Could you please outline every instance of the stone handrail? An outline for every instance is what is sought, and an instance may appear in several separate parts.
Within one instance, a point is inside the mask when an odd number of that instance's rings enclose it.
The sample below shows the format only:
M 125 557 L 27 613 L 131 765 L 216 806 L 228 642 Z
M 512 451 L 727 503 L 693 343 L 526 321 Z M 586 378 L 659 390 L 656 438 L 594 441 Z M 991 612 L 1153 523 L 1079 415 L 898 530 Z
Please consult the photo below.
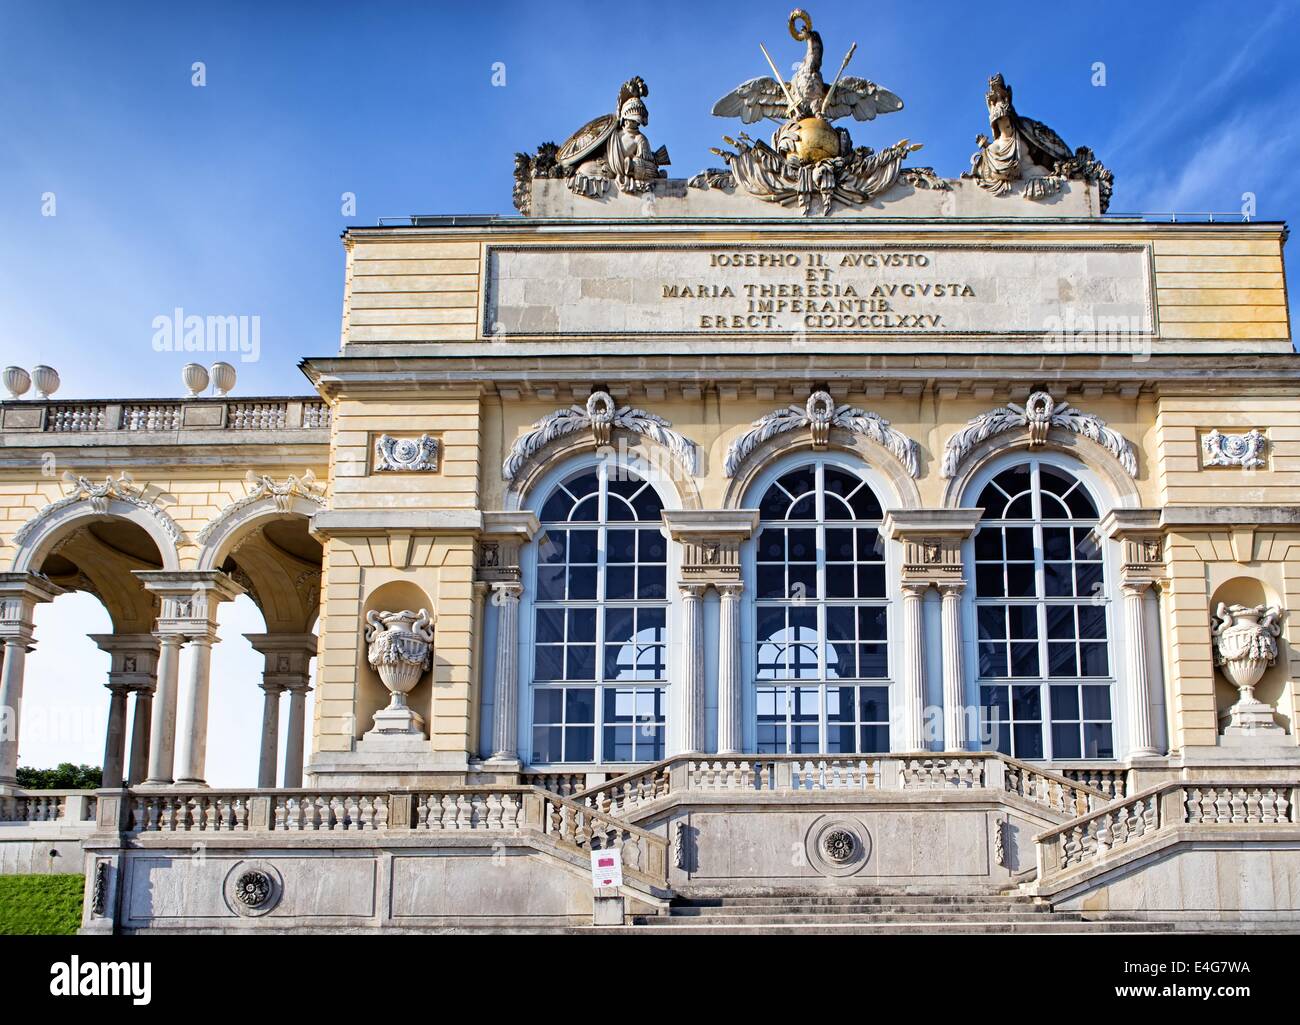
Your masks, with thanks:
M 96 796 L 93 791 L 77 790 L 41 790 L 0 796 L 0 824 L 22 823 L 59 822 L 72 825 L 93 822 L 96 814 Z
M 1101 790 L 1074 781 L 1063 776 L 1006 756 L 999 756 L 1004 765 L 1004 782 L 1006 790 L 1072 818 L 1100 808 L 1113 799 Z
M 587 856 L 594 850 L 619 849 L 624 874 L 664 888 L 668 883 L 668 841 L 662 837 L 600 812 L 590 806 L 543 791 L 534 792 L 543 795 L 542 806 L 543 829 L 546 835 L 562 846 Z
M 244 433 L 292 430 L 324 430 L 330 426 L 330 407 L 321 399 L 314 397 L 285 397 L 154 399 L 67 400 L 18 400 L 0 403 L 0 424 L 7 433 L 40 432 L 50 434 L 118 433 L 167 433 L 192 430 L 220 430 Z
M 609 815 L 621 816 L 660 798 L 680 792 L 744 792 L 879 790 L 998 789 L 1017 795 L 1069 818 L 1102 806 L 1111 799 L 1105 792 L 995 752 L 919 752 L 864 755 L 679 755 L 569 795 L 575 801 Z
M 1300 800 L 1300 787 L 1293 781 L 1222 781 L 1184 780 L 1160 783 L 1036 835 L 1039 884 L 1104 863 L 1116 852 L 1123 852 L 1145 838 L 1187 827 L 1211 830 L 1222 827 L 1292 827 L 1297 821 L 1296 803 Z
M 1058 774 L 1074 782 L 1101 792 L 1109 800 L 1115 800 L 1126 796 L 1128 769 L 1096 766 L 1079 766 L 1055 770 Z

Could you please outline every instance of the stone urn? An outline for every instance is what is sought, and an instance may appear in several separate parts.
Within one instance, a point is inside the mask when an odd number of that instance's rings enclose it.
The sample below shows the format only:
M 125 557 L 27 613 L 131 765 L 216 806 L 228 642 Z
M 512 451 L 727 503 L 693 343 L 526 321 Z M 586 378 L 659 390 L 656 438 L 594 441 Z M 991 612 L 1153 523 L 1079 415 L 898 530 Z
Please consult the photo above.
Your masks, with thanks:
M 182 369 L 182 380 L 191 398 L 199 396 L 207 387 L 209 382 L 209 375 L 207 369 L 198 363 L 187 363 Z
M 3 369 L 3 382 L 4 386 L 12 398 L 18 399 L 29 390 L 31 383 L 31 377 L 25 369 L 17 366 L 9 366 Z
M 224 362 L 217 362 L 212 364 L 210 377 L 217 396 L 225 396 L 234 388 L 236 381 L 236 370 L 232 364 Z
M 422 735 L 423 719 L 408 706 L 406 695 L 415 687 L 431 664 L 434 650 L 433 620 L 427 610 L 417 612 L 409 610 L 390 612 L 372 610 L 367 615 L 365 637 L 368 644 L 368 660 L 390 693 L 389 705 L 374 714 L 374 726 L 370 734 L 391 735 L 395 734 Z
M 1280 607 L 1261 605 L 1252 607 L 1219 603 L 1215 610 L 1212 630 L 1215 650 L 1215 663 L 1223 674 L 1239 691 L 1239 700 L 1230 710 L 1230 722 L 1225 732 L 1228 736 L 1283 732 L 1273 721 L 1273 707 L 1255 698 L 1254 689 L 1268 668 L 1276 663 L 1280 630 L 1278 621 L 1282 614 Z
M 36 365 L 31 372 L 31 378 L 41 399 L 49 399 L 58 389 L 61 382 L 57 371 L 47 365 Z

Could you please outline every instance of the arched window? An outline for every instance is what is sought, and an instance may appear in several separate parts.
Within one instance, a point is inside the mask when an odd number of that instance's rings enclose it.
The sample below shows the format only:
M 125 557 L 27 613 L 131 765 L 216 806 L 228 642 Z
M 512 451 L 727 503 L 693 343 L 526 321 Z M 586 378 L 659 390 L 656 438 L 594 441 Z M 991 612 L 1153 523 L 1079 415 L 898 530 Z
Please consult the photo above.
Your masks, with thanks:
M 835 753 L 888 751 L 889 741 L 886 573 L 883 546 L 879 536 L 882 507 L 865 479 L 833 463 L 821 459 L 786 472 L 769 486 L 760 500 L 760 527 L 756 542 L 755 616 L 756 744 L 757 753 Z
M 1098 517 L 1096 505 L 1082 483 L 1067 471 L 1039 459 L 1001 470 L 984 488 L 976 505 L 986 510 L 974 540 L 978 672 L 985 733 L 997 750 L 1022 759 L 1114 758 L 1112 727 L 1113 685 L 1107 623 L 1108 608 L 1102 553 L 1094 531 Z
M 651 762 L 664 757 L 665 687 L 667 680 L 667 542 L 661 531 L 662 502 L 652 486 L 633 472 L 607 461 L 573 474 L 552 489 L 542 507 L 533 593 L 532 763 Z

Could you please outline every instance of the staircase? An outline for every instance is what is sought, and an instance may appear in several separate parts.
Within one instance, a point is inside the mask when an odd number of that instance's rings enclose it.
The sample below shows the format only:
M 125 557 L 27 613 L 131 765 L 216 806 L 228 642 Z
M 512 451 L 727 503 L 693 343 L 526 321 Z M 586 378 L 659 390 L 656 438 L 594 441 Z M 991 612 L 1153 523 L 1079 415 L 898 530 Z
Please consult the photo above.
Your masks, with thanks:
M 857 892 L 853 893 L 675 898 L 666 916 L 635 916 L 624 932 L 690 934 L 737 934 L 790 935 L 829 932 L 855 934 L 951 933 L 956 934 L 1173 932 L 1177 927 L 1173 922 L 1089 921 L 1078 913 L 1053 911 L 1049 905 L 1028 895 L 979 893 L 965 894 Z

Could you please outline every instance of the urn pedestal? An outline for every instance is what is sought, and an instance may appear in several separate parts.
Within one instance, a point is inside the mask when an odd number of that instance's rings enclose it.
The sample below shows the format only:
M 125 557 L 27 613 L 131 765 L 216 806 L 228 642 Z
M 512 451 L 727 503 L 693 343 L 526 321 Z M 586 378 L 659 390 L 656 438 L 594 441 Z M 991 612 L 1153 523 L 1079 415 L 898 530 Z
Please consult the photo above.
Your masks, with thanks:
M 1275 741 L 1286 733 L 1275 721 L 1273 706 L 1255 698 L 1254 689 L 1268 668 L 1276 663 L 1278 652 L 1277 639 L 1281 631 L 1278 622 L 1283 610 L 1275 606 L 1245 606 L 1220 603 L 1215 610 L 1213 630 L 1216 664 L 1224 676 L 1239 690 L 1239 699 L 1229 710 L 1229 722 L 1224 731 L 1225 742 L 1232 743 L 1256 740 Z
M 425 609 L 418 612 L 407 610 L 392 612 L 368 612 L 365 638 L 368 644 L 368 660 L 390 693 L 389 704 L 375 713 L 372 728 L 364 736 L 359 746 L 369 750 L 402 751 L 418 751 L 427 747 L 423 717 L 408 706 L 407 696 L 431 665 L 434 651 L 433 619 Z

